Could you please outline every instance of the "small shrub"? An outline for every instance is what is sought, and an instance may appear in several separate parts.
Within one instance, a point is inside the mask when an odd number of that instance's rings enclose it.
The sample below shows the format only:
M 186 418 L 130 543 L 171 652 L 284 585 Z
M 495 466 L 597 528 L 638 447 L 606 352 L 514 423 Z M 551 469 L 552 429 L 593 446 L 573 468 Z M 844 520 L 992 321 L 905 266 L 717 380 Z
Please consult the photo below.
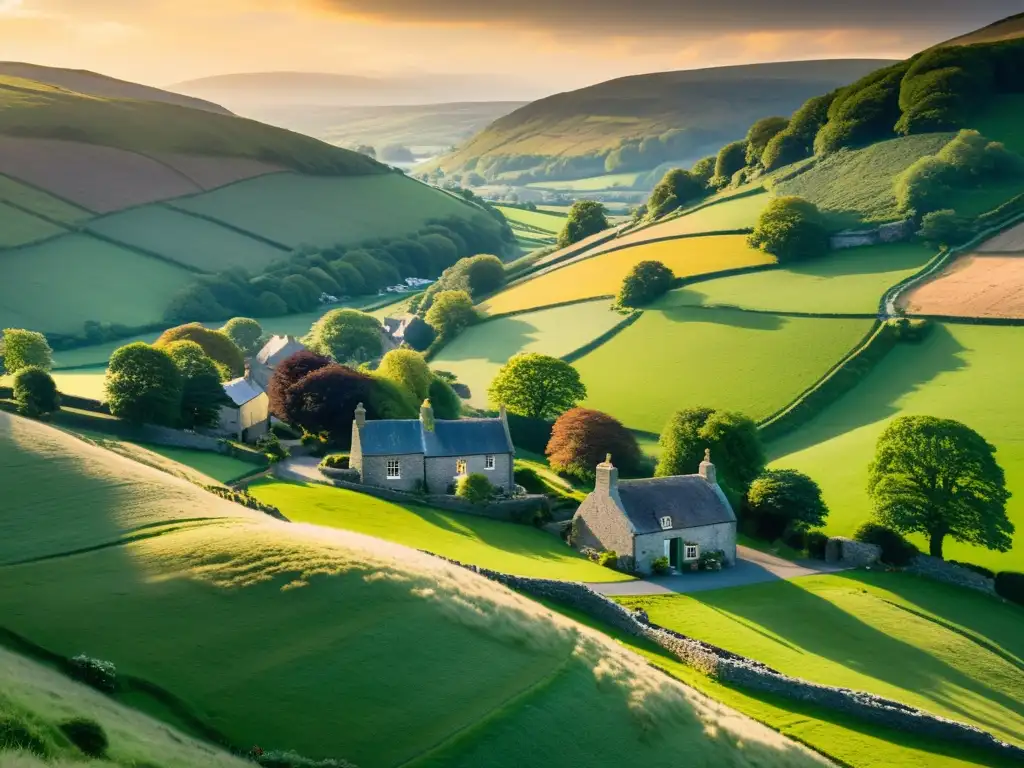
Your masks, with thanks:
M 494 495 L 495 491 L 494 487 L 486 476 L 480 473 L 472 473 L 459 479 L 456 495 L 474 504 L 482 504 L 488 502 Z
M 353 764 L 341 759 L 328 758 L 317 760 L 306 757 L 292 751 L 260 751 L 254 757 L 255 762 L 264 768 L 357 768 Z
M 319 465 L 320 469 L 348 469 L 350 466 L 350 455 L 347 453 L 338 453 L 336 454 L 329 454 L 322 459 Z
M 617 569 L 618 561 L 618 556 L 616 552 L 612 551 L 603 551 L 599 553 L 596 563 L 602 566 L 613 570 Z
M 1024 606 L 1024 573 L 1016 572 L 1006 571 L 998 574 L 995 579 L 995 589 L 997 594 L 1005 599 L 1018 604 Z
M 288 450 L 281 444 L 280 440 L 276 434 L 272 432 L 258 439 L 256 447 L 265 454 L 271 463 L 276 463 L 286 458 L 290 455 Z
M 546 493 L 548 489 L 538 473 L 533 468 L 524 466 L 517 466 L 514 470 L 514 477 L 515 483 L 523 487 L 527 493 L 536 494 L 542 494 Z
M 47 751 L 46 744 L 41 735 L 27 722 L 12 715 L 6 715 L 0 714 L 0 751 L 7 750 L 23 750 L 39 755 L 45 755 Z
M 950 560 L 946 562 L 971 571 L 987 578 L 994 579 L 996 576 L 995 572 L 982 566 L 966 562 Z
M 116 666 L 111 662 L 97 659 L 81 654 L 70 660 L 69 674 L 76 680 L 99 690 L 111 692 L 116 690 L 117 684 Z
M 92 720 L 84 718 L 77 718 L 60 723 L 58 727 L 65 736 L 80 750 L 89 757 L 104 757 L 108 747 L 108 739 L 101 725 Z
M 887 322 L 894 330 L 894 338 L 898 342 L 918 343 L 925 339 L 934 326 L 931 320 L 925 319 L 918 319 L 898 318 Z
M 651 561 L 651 570 L 654 575 L 667 575 L 670 571 L 670 563 L 668 557 L 662 556 Z
M 869 522 L 862 525 L 855 533 L 853 538 L 860 542 L 874 544 L 882 548 L 881 561 L 893 566 L 900 567 L 908 565 L 919 552 L 915 546 L 908 541 L 899 533 L 878 523 Z
M 802 528 L 795 528 L 785 532 L 782 538 L 783 542 L 792 549 L 799 551 L 804 551 L 807 546 L 807 533 Z
M 41 368 L 33 366 L 29 366 L 20 369 L 14 376 L 13 387 L 13 394 L 20 413 L 25 416 L 32 418 L 44 417 L 60 409 L 60 398 L 54 381 L 50 374 Z
M 806 537 L 806 548 L 809 556 L 814 559 L 824 560 L 826 555 L 826 548 L 829 537 L 824 533 L 820 531 L 810 531 Z
M 700 570 L 709 571 L 716 571 L 721 570 L 725 562 L 725 553 L 721 550 L 711 550 L 709 551 L 703 551 L 700 556 L 698 563 Z
M 277 436 L 280 440 L 297 440 L 301 438 L 301 433 L 289 425 L 283 422 L 274 422 L 271 427 L 271 432 Z

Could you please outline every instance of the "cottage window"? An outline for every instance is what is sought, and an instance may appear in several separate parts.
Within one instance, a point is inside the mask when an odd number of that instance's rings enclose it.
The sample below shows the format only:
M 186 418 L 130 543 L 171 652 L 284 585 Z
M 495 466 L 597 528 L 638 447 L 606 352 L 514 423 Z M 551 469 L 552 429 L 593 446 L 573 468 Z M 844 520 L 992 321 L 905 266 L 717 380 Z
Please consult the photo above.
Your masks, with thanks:
M 671 516 L 664 516 L 660 518 L 660 525 L 663 530 L 670 530 L 673 525 Z
M 495 457 L 492 455 L 486 455 L 485 458 L 485 470 L 495 470 Z
M 400 466 L 400 461 L 397 459 L 390 459 L 387 461 L 386 474 L 387 479 L 401 479 Z
M 686 544 L 685 547 L 684 559 L 688 561 L 695 560 L 699 558 L 699 549 L 698 545 L 694 544 Z
M 461 458 L 456 460 L 456 476 L 463 476 L 467 474 L 467 463 L 466 459 Z

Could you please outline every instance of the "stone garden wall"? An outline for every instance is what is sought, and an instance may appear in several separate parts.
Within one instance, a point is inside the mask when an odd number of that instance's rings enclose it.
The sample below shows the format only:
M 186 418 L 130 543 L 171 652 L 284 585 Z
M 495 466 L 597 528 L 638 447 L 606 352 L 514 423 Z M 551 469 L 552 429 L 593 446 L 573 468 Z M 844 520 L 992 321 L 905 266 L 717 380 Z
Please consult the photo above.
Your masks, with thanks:
M 872 565 L 880 561 L 882 548 L 873 544 L 856 541 L 845 537 L 831 537 L 826 544 L 825 560 L 829 563 L 838 563 L 852 567 L 863 567 Z
M 937 558 L 926 555 L 918 555 L 905 569 L 907 573 L 912 573 L 955 586 L 973 589 L 996 597 L 994 579 L 988 578 L 983 575 Z

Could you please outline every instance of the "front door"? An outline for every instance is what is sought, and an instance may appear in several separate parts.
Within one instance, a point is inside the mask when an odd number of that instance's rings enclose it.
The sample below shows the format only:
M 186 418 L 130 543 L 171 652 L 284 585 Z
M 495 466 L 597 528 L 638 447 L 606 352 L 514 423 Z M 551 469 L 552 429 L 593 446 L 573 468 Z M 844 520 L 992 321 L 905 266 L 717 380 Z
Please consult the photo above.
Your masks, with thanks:
M 670 566 L 677 570 L 681 570 L 682 560 L 682 539 L 677 537 L 665 540 L 664 544 L 665 548 L 665 556 L 668 557 Z

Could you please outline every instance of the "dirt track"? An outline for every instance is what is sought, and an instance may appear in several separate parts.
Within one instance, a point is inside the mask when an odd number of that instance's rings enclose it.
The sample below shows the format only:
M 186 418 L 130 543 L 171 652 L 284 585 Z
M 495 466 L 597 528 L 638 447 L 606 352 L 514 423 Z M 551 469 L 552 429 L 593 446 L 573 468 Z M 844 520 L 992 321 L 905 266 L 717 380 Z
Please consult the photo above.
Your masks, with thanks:
M 1015 253 L 1020 252 L 1024 253 L 1024 223 L 1017 226 L 1006 231 L 987 241 L 976 249 L 980 253 Z
M 963 256 L 955 261 L 934 279 L 916 288 L 900 300 L 900 304 L 909 314 L 1005 318 L 1024 318 L 1024 252 L 1019 256 L 994 256 L 974 254 Z M 1024 228 L 1017 236 L 1024 241 Z M 1003 236 L 1013 234 L 1014 229 Z

